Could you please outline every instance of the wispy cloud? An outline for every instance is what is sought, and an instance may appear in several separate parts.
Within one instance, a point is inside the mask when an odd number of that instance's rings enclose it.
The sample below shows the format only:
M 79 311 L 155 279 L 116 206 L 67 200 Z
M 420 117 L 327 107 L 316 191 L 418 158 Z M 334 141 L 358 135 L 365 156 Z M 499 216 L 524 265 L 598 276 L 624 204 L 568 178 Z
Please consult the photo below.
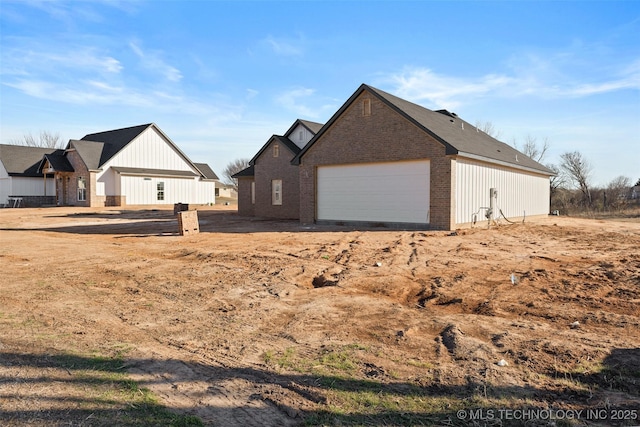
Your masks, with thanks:
M 276 103 L 285 109 L 294 113 L 299 118 L 319 119 L 326 115 L 336 110 L 342 101 L 331 99 L 321 95 L 317 95 L 315 89 L 301 87 L 297 87 L 285 91 L 275 98 Z
M 284 38 L 277 38 L 270 35 L 263 40 L 263 41 L 272 51 L 278 55 L 283 56 L 301 56 L 304 52 L 304 41 L 301 35 L 298 39 Z
M 571 98 L 579 98 L 623 90 L 640 90 L 640 60 L 626 66 L 621 67 L 619 71 L 610 75 L 590 75 L 584 76 L 575 71 L 559 69 L 548 61 L 528 56 L 526 64 L 521 62 L 517 67 L 512 64 L 510 72 L 468 77 L 449 76 L 437 73 L 429 68 L 410 67 L 384 77 L 380 80 L 392 87 L 393 92 L 399 96 L 417 102 L 427 103 L 434 107 L 455 108 L 470 103 L 482 98 L 500 98 L 534 97 L 548 99 Z
M 277 103 L 286 109 L 302 116 L 309 117 L 317 117 L 317 112 L 303 103 L 304 100 L 309 98 L 315 93 L 315 89 L 303 88 L 296 88 L 287 91 L 279 95 L 276 99 Z
M 35 43 L 29 40 L 12 40 L 11 44 L 7 43 L 0 54 L 0 58 L 4 65 L 0 68 L 2 75 L 37 75 L 45 73 L 53 78 L 60 73 L 68 74 L 70 70 L 75 74 L 88 72 L 93 75 L 118 74 L 124 69 L 120 61 L 99 48 L 86 46 L 68 46 L 59 49 L 54 46 Z
M 440 75 L 427 68 L 409 68 L 388 77 L 389 83 L 395 87 L 394 93 L 403 98 L 418 102 L 428 102 L 432 106 L 452 109 L 457 107 L 464 101 L 474 97 L 480 97 L 514 83 L 511 78 L 503 75 L 489 75 L 472 79 Z
M 176 68 L 168 64 L 161 58 L 162 54 L 160 51 L 155 50 L 145 51 L 140 47 L 138 42 L 133 41 L 129 43 L 129 45 L 133 52 L 137 55 L 141 62 L 141 64 L 145 69 L 158 72 L 168 80 L 174 82 L 180 81 L 183 77 L 181 72 Z

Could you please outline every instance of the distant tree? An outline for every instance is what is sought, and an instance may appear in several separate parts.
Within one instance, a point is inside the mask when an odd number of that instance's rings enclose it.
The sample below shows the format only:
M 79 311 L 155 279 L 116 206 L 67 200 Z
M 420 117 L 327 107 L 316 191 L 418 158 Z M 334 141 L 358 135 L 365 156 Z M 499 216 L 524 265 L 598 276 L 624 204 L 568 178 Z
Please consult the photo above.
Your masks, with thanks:
M 232 161 L 227 165 L 223 171 L 223 176 L 226 183 L 233 186 L 236 191 L 238 190 L 238 184 L 237 179 L 231 177 L 249 166 L 249 159 L 243 158 L 239 158 Z
M 496 130 L 496 129 L 493 123 L 489 121 L 484 122 L 478 121 L 476 121 L 475 125 L 477 129 L 478 129 L 484 132 L 490 136 L 496 139 L 499 139 L 501 135 L 501 131 Z
M 59 133 L 54 133 L 47 131 L 40 131 L 39 137 L 35 137 L 30 133 L 23 135 L 23 139 L 15 139 L 8 141 L 12 144 L 17 145 L 29 146 L 31 147 L 54 148 L 64 148 L 64 142 Z
M 544 138 L 540 146 L 539 146 L 537 142 L 537 138 L 530 135 L 527 135 L 521 148 L 514 140 L 514 147 L 529 157 L 537 162 L 542 163 L 550 146 L 548 138 Z
M 561 162 L 560 167 L 566 175 L 567 179 L 571 181 L 578 188 L 582 194 L 583 202 L 588 208 L 593 204 L 590 186 L 590 176 L 592 171 L 592 167 L 588 161 L 584 158 L 580 152 L 575 151 L 573 152 L 566 152 L 561 155 Z
M 546 167 L 552 170 L 556 174 L 550 178 L 550 184 L 551 192 L 552 196 L 559 188 L 563 187 L 566 182 L 566 176 L 560 168 L 554 164 L 547 164 Z
M 605 208 L 609 207 L 614 209 L 622 207 L 624 205 L 631 186 L 631 179 L 627 177 L 623 176 L 618 176 L 609 183 L 606 188 L 605 191 L 607 203 L 605 204 Z

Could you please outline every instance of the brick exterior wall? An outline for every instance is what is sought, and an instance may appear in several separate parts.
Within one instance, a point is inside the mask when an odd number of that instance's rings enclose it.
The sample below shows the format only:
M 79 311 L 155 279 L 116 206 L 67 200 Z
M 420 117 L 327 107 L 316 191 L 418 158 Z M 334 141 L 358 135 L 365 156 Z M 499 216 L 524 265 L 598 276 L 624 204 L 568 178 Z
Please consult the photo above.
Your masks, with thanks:
M 453 205 L 452 159 L 445 156 L 445 147 L 425 132 L 386 105 L 374 95 L 365 90 L 341 115 L 303 157 L 299 169 L 300 191 L 300 221 L 305 224 L 314 223 L 316 214 L 316 167 L 323 165 L 348 164 L 423 159 L 430 159 L 430 223 L 428 228 L 446 230 L 452 229 L 453 223 Z M 363 115 L 363 101 L 366 97 L 371 101 L 371 114 L 367 116 Z
M 69 151 L 67 155 L 67 159 L 75 171 L 64 175 L 64 179 L 67 179 L 66 191 L 67 193 L 65 198 L 60 203 L 64 205 L 79 206 L 90 206 L 91 189 L 95 187 L 95 176 L 93 180 L 93 184 L 88 170 L 76 151 Z M 87 189 L 86 192 L 86 201 L 77 201 L 78 187 L 78 178 L 83 176 L 86 180 Z
M 126 204 L 126 196 L 122 195 L 110 196 L 108 195 L 103 197 L 105 197 L 105 206 L 125 206 Z
M 254 205 L 251 199 L 251 184 L 255 179 L 252 177 L 243 177 L 238 179 L 238 214 L 242 216 L 254 216 Z
M 272 141 L 259 157 L 255 160 L 254 171 L 256 186 L 256 195 L 254 215 L 260 217 L 287 219 L 298 219 L 300 214 L 300 194 L 298 166 L 291 165 L 294 154 L 283 144 L 276 141 Z M 282 205 L 272 205 L 272 196 L 271 181 L 282 180 Z M 279 143 L 279 157 L 273 157 L 273 145 Z

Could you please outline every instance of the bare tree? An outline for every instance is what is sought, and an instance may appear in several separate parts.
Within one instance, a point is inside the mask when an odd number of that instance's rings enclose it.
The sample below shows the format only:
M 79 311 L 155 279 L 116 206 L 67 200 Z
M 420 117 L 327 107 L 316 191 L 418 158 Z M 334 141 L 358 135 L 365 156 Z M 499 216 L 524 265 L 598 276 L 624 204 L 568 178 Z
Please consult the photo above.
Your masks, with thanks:
M 584 203 L 587 207 L 591 207 L 593 201 L 592 201 L 590 185 L 590 176 L 592 171 L 592 167 L 588 161 L 584 158 L 580 152 L 575 151 L 573 152 L 567 152 L 562 154 L 560 168 L 565 172 L 568 179 L 572 181 L 575 186 L 581 191 Z
M 623 176 L 618 176 L 609 183 L 606 188 L 604 193 L 606 198 L 605 208 L 610 207 L 614 209 L 621 208 L 625 203 L 627 194 L 628 194 L 631 186 L 631 182 L 630 178 Z
M 525 138 L 523 145 L 520 148 L 514 140 L 514 147 L 529 157 L 537 162 L 541 163 L 544 159 L 548 150 L 550 145 L 548 140 L 545 136 L 540 147 L 537 142 L 537 138 L 532 136 L 528 134 Z
M 482 131 L 492 137 L 496 139 L 499 139 L 501 135 L 501 131 L 496 130 L 496 129 L 493 123 L 489 121 L 484 122 L 478 121 L 476 121 L 475 125 L 477 129 L 481 130 Z
M 14 139 L 9 141 L 11 144 L 18 145 L 34 147 L 51 148 L 64 148 L 64 142 L 59 133 L 54 133 L 47 131 L 40 131 L 39 137 L 35 137 L 30 133 L 24 134 L 22 139 Z
M 223 171 L 223 176 L 226 183 L 232 185 L 237 192 L 238 188 L 238 184 L 237 180 L 231 176 L 241 171 L 249 166 L 249 159 L 243 158 L 239 158 L 232 161 L 227 165 Z

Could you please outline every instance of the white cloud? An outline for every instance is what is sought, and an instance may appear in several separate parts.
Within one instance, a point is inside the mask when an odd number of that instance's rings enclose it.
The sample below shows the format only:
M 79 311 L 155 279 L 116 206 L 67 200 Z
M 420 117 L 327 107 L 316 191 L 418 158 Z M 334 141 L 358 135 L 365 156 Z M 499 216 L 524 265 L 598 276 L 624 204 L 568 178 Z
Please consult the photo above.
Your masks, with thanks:
M 526 60 L 517 64 L 511 63 L 512 73 L 489 74 L 470 77 L 458 77 L 439 74 L 428 68 L 406 68 L 383 78 L 383 82 L 391 85 L 395 94 L 411 101 L 427 103 L 432 107 L 453 109 L 481 98 L 494 97 L 506 98 L 533 97 L 545 99 L 578 98 L 629 89 L 634 90 L 640 89 L 640 60 L 624 67 L 615 75 L 576 77 L 577 71 L 565 70 L 554 67 L 550 61 L 527 55 Z M 584 81 L 590 78 L 598 82 Z
M 283 93 L 276 98 L 277 103 L 288 110 L 293 111 L 295 114 L 306 117 L 317 117 L 318 113 L 311 108 L 301 103 L 301 101 L 310 97 L 315 93 L 315 89 L 303 88 L 296 88 Z
M 181 72 L 176 68 L 166 63 L 161 57 L 161 52 L 157 51 L 143 51 L 141 47 L 136 42 L 132 41 L 129 45 L 133 52 L 139 57 L 142 67 L 146 69 L 159 72 L 162 75 L 169 81 L 176 82 L 180 81 L 183 77 Z
M 60 73 L 68 75 L 70 70 L 75 74 L 85 72 L 89 74 L 119 74 L 124 68 L 120 61 L 95 47 L 81 46 L 66 46 L 62 48 L 44 45 L 39 42 L 34 43 L 30 40 L 14 40 L 13 47 L 5 46 L 0 55 L 3 65 L 1 69 L 3 75 L 31 75 L 46 74 L 52 78 Z
M 301 36 L 298 40 L 280 38 L 282 39 L 277 39 L 270 35 L 262 41 L 266 44 L 278 55 L 285 56 L 299 56 L 304 53 L 303 42 Z

